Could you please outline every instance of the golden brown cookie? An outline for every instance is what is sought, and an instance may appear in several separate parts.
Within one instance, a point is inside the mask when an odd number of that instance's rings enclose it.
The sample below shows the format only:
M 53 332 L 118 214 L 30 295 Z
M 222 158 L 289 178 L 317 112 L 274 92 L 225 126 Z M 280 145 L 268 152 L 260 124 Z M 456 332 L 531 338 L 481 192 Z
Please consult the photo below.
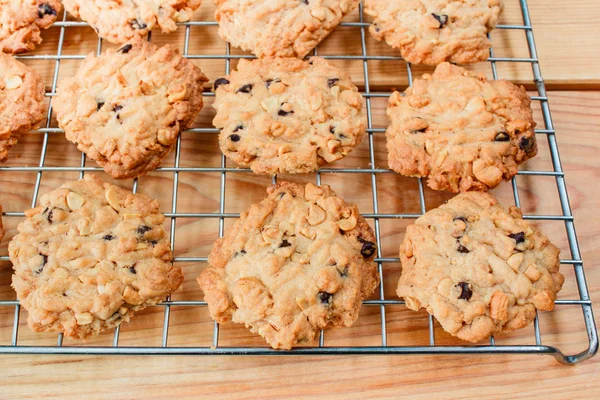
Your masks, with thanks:
M 170 45 L 159 47 L 147 42 L 138 42 L 124 46 L 117 50 L 109 50 L 99 56 L 89 54 L 74 77 L 68 78 L 59 84 L 54 105 L 59 126 L 64 129 L 66 138 L 77 144 L 79 149 L 95 160 L 115 179 L 131 178 L 143 175 L 157 168 L 175 145 L 180 132 L 190 127 L 203 105 L 202 95 L 204 82 L 208 80 L 197 66 L 183 57 Z
M 370 29 L 371 34 L 379 41 L 384 40 L 391 46 L 400 50 L 402 56 L 406 61 L 417 64 L 437 65 L 445 61 L 462 64 L 484 61 L 488 58 L 491 43 L 486 35 L 495 28 L 503 6 L 502 0 L 404 0 L 400 1 L 378 0 L 365 0 L 365 13 L 371 15 L 374 21 Z
M 438 66 L 433 74 L 426 74 L 420 79 L 416 79 L 404 93 L 394 92 L 390 98 L 387 110 L 391 123 L 386 132 L 389 166 L 395 171 L 407 176 L 427 178 L 428 185 L 435 190 L 447 190 L 453 192 L 474 190 L 485 191 L 497 186 L 504 180 L 508 180 L 517 174 L 519 165 L 538 154 L 530 100 L 524 88 L 503 80 L 488 81 L 484 76 L 444 62 Z
M 214 0 L 216 7 L 215 17 L 219 25 L 219 35 L 234 46 L 252 52 L 260 58 L 270 56 L 303 58 L 340 24 L 343 18 L 358 6 L 360 0 L 226 0 Z
M 129 41 L 133 41 L 148 34 L 153 29 L 159 28 L 164 34 L 177 30 L 177 23 L 186 22 L 190 20 L 193 14 L 201 6 L 201 0 L 127 0 L 123 1 L 103 0 L 62 0 L 67 11 L 73 16 L 89 23 L 100 37 L 114 43 L 121 44 Z
M 62 3 L 58 0 L 0 0 L 0 52 L 16 54 L 33 50 L 36 46 L 42 42 L 41 35 L 41 30 L 50 27 L 54 22 L 62 9 Z
M 559 271 L 559 249 L 550 242 L 546 236 L 522 219 L 521 212 L 517 207 L 510 207 L 508 212 L 502 208 L 494 197 L 486 193 L 471 192 L 460 194 L 443 205 L 426 213 L 407 228 L 404 241 L 400 248 L 402 274 L 397 287 L 397 294 L 405 299 L 407 307 L 413 310 L 425 309 L 437 319 L 448 333 L 467 341 L 478 342 L 492 335 L 522 328 L 532 322 L 537 311 L 552 311 L 558 291 L 562 288 L 564 277 Z
M 318 187 L 309 183 L 305 186 L 283 182 L 268 189 L 268 197 L 245 212 L 223 238 L 217 240 L 209 257 L 208 266 L 198 277 L 199 284 L 204 293 L 212 318 L 221 323 L 231 321 L 244 324 L 254 332 L 260 334 L 274 349 L 289 349 L 299 342 L 311 342 L 321 329 L 351 325 L 357 318 L 363 300 L 371 294 L 379 282 L 376 264 L 373 259 L 376 254 L 375 238 L 372 230 L 354 205 L 344 202 L 327 186 Z
M 19 225 L 17 234 L 9 244 L 9 253 L 14 269 L 12 285 L 22 306 L 29 311 L 28 324 L 35 332 L 62 332 L 67 337 L 82 339 L 96 335 L 129 320 L 135 312 L 158 303 L 179 287 L 183 280 L 180 268 L 173 266 L 169 240 L 163 227 L 164 217 L 159 211 L 158 202 L 142 194 L 135 194 L 104 182 L 92 175 L 86 175 L 85 179 L 67 184 L 41 197 L 39 207 L 26 211 L 26 220 Z
M 307 61 L 291 58 L 269 58 L 254 60 L 240 60 L 237 70 L 227 76 L 216 80 L 214 86 L 216 97 L 213 107 L 217 110 L 213 123 L 220 131 L 219 140 L 221 149 L 226 156 L 242 166 L 248 166 L 256 173 L 305 173 L 317 170 L 320 165 L 341 159 L 359 145 L 365 135 L 367 123 L 363 99 L 348 74 L 332 66 L 322 58 L 314 57 Z

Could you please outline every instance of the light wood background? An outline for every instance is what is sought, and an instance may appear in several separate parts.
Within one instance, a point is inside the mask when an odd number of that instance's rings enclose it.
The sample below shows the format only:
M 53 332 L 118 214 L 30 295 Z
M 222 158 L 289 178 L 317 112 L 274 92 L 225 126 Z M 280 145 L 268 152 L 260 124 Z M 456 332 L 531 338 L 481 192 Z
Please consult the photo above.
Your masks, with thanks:
M 331 398 L 508 398 L 520 396 L 531 398 L 592 398 L 600 396 L 600 357 L 571 368 L 557 364 L 550 356 L 436 356 L 250 357 L 114 357 L 25 355 L 21 356 L 0 356 L 0 398 L 193 398 L 213 396 L 232 398 L 326 397 Z M 597 217 L 600 204 L 596 182 L 600 176 L 600 137 L 600 75 L 600 25 L 596 22 L 597 6 L 593 0 L 560 1 L 529 0 L 544 80 L 552 90 L 549 97 L 592 300 L 600 302 L 600 230 Z M 555 312 L 542 314 L 540 322 L 544 344 L 555 345 L 568 354 L 584 350 L 588 344 L 579 307 L 559 306 Z M 219 209 L 219 173 L 180 173 L 178 212 L 215 212 Z M 212 338 L 212 322 L 205 308 L 172 307 L 169 345 L 208 346 Z M 391 173 L 378 176 L 379 212 L 419 213 L 417 182 Z M 218 220 L 179 218 L 174 250 L 177 257 L 207 255 L 218 231 Z M 389 345 L 427 345 L 427 315 L 409 311 L 401 306 L 386 307 Z M 524 212 L 531 215 L 556 215 L 561 213 L 553 177 L 518 177 L 519 192 Z M 365 305 L 357 322 L 352 328 L 326 333 L 326 345 L 380 345 L 380 307 Z M 262 198 L 270 179 L 245 173 L 228 173 L 225 212 L 239 212 Z M 0 200 L 6 211 L 24 211 L 31 203 L 36 173 L 0 171 Z M 159 306 L 144 311 L 121 329 L 120 345 L 160 345 L 163 313 Z M 197 167 L 220 166 L 220 155 L 214 134 L 186 133 L 182 136 L 182 166 Z M 363 213 L 373 213 L 369 174 L 323 174 L 322 180 L 348 200 L 356 202 Z M 369 61 L 371 89 L 404 88 L 408 84 L 402 61 L 380 63 Z M 79 166 L 81 153 L 60 134 L 50 134 L 45 166 Z M 139 180 L 138 190 L 160 199 L 163 212 L 171 212 L 171 173 L 157 171 Z M 41 134 L 29 134 L 11 151 L 12 159 L 2 166 L 38 165 L 42 146 Z M 341 28 L 321 46 L 321 54 L 361 53 L 357 28 Z M 224 54 L 224 44 L 216 35 L 216 27 L 193 28 L 189 54 Z M 528 57 L 523 32 L 498 31 L 492 35 L 497 56 Z M 67 28 L 63 54 L 82 54 L 94 50 L 97 43 L 90 28 Z M 397 257 L 397 247 L 410 220 L 381 220 L 383 257 Z M 263 345 L 263 341 L 236 325 L 222 327 L 220 345 Z M 194 277 L 206 266 L 202 263 L 181 263 L 187 281 L 174 299 L 201 299 Z M 536 223 L 563 251 L 562 258 L 570 258 L 563 224 L 559 222 Z M 26 312 L 22 310 L 18 344 L 54 345 L 57 336 L 32 334 L 25 325 Z M 530 64 L 499 66 L 500 76 L 530 85 L 532 78 Z M 78 178 L 78 172 L 44 172 L 39 190 L 43 194 L 69 180 Z M 352 155 L 332 167 L 369 167 L 369 149 L 366 141 Z M 0 307 L 0 345 L 10 342 L 14 308 Z M 10 284 L 11 267 L 9 261 L 0 261 L 0 299 L 15 299 Z M 526 165 L 527 170 L 552 170 L 547 143 L 540 134 L 540 155 Z M 532 327 L 496 338 L 498 344 L 534 344 Z M 401 266 L 385 263 L 384 268 L 386 298 L 392 298 Z M 45 44 L 33 54 L 55 54 L 59 29 L 52 28 L 44 34 Z M 559 299 L 574 299 L 577 293 L 571 265 L 561 268 L 568 278 Z M 224 71 L 224 61 L 198 60 L 198 64 L 212 80 Z M 387 167 L 384 139 L 375 133 L 374 148 L 377 167 Z M 51 82 L 55 61 L 25 60 Z M 508 0 L 503 24 L 520 24 L 520 13 L 515 0 Z M 7 254 L 6 246 L 21 218 L 4 218 L 7 235 L 0 245 L 0 257 Z M 373 100 L 374 126 L 385 127 L 385 99 Z M 352 72 L 358 84 L 362 83 L 362 61 L 336 62 Z M 450 196 L 426 190 L 426 208 L 435 207 Z M 208 128 L 213 114 L 209 99 L 195 126 Z M 506 206 L 513 203 L 510 185 L 506 184 L 493 191 Z M 367 34 L 368 53 L 395 55 L 385 45 L 374 43 Z M 438 344 L 462 344 L 442 331 L 436 323 L 436 339 Z M 183 41 L 183 31 L 167 36 L 153 33 L 153 42 Z M 72 73 L 80 61 L 61 61 L 60 78 Z M 112 333 L 86 342 L 91 345 L 112 345 Z M 210 2 L 205 0 L 198 18 L 207 20 L 212 13 Z M 302 182 L 315 179 L 314 175 L 283 178 Z M 541 124 L 538 102 L 534 102 L 537 121 Z M 477 67 L 490 74 L 488 63 Z M 173 155 L 164 164 L 173 166 Z M 67 339 L 64 345 L 80 345 Z M 130 180 L 118 184 L 130 187 Z

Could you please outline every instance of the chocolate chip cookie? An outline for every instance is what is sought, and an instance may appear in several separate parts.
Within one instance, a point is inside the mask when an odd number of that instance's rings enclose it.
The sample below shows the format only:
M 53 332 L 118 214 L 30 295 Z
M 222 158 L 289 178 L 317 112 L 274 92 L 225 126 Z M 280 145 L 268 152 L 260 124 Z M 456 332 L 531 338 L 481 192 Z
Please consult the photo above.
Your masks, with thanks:
M 208 79 L 193 63 L 181 57 L 176 49 L 170 45 L 159 48 L 147 42 L 138 42 L 134 44 L 128 44 L 117 50 L 109 50 L 97 58 L 93 53 L 87 57 L 76 74 L 60 83 L 54 104 L 59 126 L 65 130 L 66 139 L 78 144 L 79 149 L 95 160 L 113 177 L 119 179 L 137 177 L 157 168 L 176 143 L 180 131 L 190 127 L 203 105 L 202 97 L 203 85 Z
M 340 24 L 343 18 L 358 6 L 360 0 L 289 0 L 285 1 L 277 0 L 214 0 L 216 7 L 215 17 L 219 25 L 219 35 L 234 46 L 250 51 L 259 57 L 271 56 L 303 58 Z
M 445 61 L 462 64 L 483 61 L 488 58 L 491 43 L 486 35 L 496 27 L 503 5 L 502 0 L 406 0 L 400 1 L 378 0 L 365 0 L 365 12 L 375 18 L 369 32 L 379 41 L 384 40 L 391 46 L 401 51 L 401 55 L 406 61 L 417 64 L 437 65 Z
M 520 209 L 511 206 L 507 212 L 494 197 L 486 193 L 472 192 L 460 194 L 439 208 L 429 211 L 407 228 L 404 241 L 400 248 L 402 274 L 398 284 L 397 294 L 405 299 L 407 307 L 415 311 L 424 308 L 438 320 L 447 332 L 466 341 L 477 342 L 491 335 L 523 328 L 535 318 L 536 310 L 552 311 L 558 290 L 562 288 L 564 277 L 559 271 L 559 250 L 539 231 L 522 219 Z
M 0 162 L 7 160 L 9 149 L 16 144 L 20 135 L 38 127 L 44 116 L 44 98 L 45 88 L 40 76 L 31 68 L 23 64 L 10 55 L 0 52 Z
M 444 62 L 438 66 L 433 74 L 425 74 L 422 79 L 417 79 L 404 93 L 394 92 L 390 98 L 387 110 L 391 123 L 386 133 L 389 165 L 395 171 L 407 176 L 428 178 L 428 185 L 435 190 L 447 190 L 453 192 L 476 190 L 485 191 L 498 185 L 503 179 L 508 180 L 517 174 L 519 165 L 538 154 L 534 130 L 535 124 L 530 106 L 531 101 L 524 88 L 503 80 L 488 81 L 484 76 Z
M 100 37 L 114 43 L 121 44 L 146 35 L 154 28 L 159 28 L 164 33 L 174 32 L 177 28 L 177 23 L 189 21 L 194 13 L 201 5 L 201 0 L 146 0 L 124 1 L 100 0 L 62 0 L 66 10 L 75 17 L 87 22 L 97 33 Z
M 41 33 L 41 29 L 46 29 L 52 25 L 56 19 L 62 8 L 60 0 L 0 0 L 0 52 L 10 53 L 15 54 L 30 51 L 42 42 Z
M 29 311 L 28 324 L 35 332 L 61 332 L 69 338 L 83 339 L 97 334 L 129 320 L 135 312 L 158 303 L 179 287 L 184 279 L 180 268 L 173 266 L 169 240 L 163 227 L 164 217 L 159 211 L 159 202 L 141 194 L 135 194 L 104 182 L 92 175 L 87 175 L 84 179 L 66 184 L 42 197 L 39 207 L 26 211 L 26 220 L 19 225 L 17 234 L 9 244 L 9 255 L 14 267 L 13 285 L 22 306 Z
M 217 79 L 214 84 L 216 99 L 212 106 L 218 111 L 212 123 L 220 130 L 219 141 L 221 149 L 226 156 L 242 166 L 248 166 L 256 173 L 305 173 L 317 170 L 319 166 L 342 158 L 360 143 L 365 135 L 367 123 L 363 99 L 347 73 L 333 67 L 322 58 L 314 57 L 307 61 L 291 58 L 269 58 L 254 60 L 240 60 L 238 70 L 225 77 Z
M 309 183 L 305 186 L 283 182 L 268 188 L 268 197 L 245 212 L 223 238 L 217 240 L 210 254 L 207 267 L 197 279 L 204 293 L 212 318 L 221 323 L 231 321 L 244 324 L 254 332 L 260 334 L 274 349 L 289 349 L 297 343 L 312 341 L 322 328 L 350 326 L 357 318 L 363 300 L 373 292 L 379 281 L 376 264 L 373 260 L 376 253 L 374 233 L 356 207 L 343 201 L 327 186 L 318 187 Z

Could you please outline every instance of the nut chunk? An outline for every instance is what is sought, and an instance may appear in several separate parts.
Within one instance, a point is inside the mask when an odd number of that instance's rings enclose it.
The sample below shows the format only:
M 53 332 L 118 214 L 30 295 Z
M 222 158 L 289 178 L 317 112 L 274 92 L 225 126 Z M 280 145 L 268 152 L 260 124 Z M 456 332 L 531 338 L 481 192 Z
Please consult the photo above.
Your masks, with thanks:
M 168 237 L 162 226 L 164 220 L 157 201 L 140 194 L 135 194 L 104 182 L 92 175 L 87 175 L 84 179 L 66 184 L 42 197 L 39 207 L 26 211 L 26 220 L 17 227 L 19 232 L 9 244 L 9 253 L 14 269 L 12 284 L 23 307 L 29 311 L 28 324 L 35 332 L 61 332 L 69 338 L 83 339 L 96 335 L 129 320 L 135 312 L 162 301 L 168 295 L 178 289 L 183 280 L 181 269 L 173 265 Z
M 403 270 L 397 288 L 397 294 L 405 299 L 407 307 L 416 311 L 423 308 L 438 319 L 445 331 L 466 341 L 477 342 L 495 334 L 511 331 L 525 327 L 535 318 L 536 310 L 551 311 L 558 292 L 562 287 L 565 278 L 559 271 L 559 250 L 540 232 L 523 220 L 519 209 L 511 206 L 508 212 L 501 207 L 495 198 L 486 193 L 471 192 L 458 195 L 447 203 L 417 219 L 413 225 L 408 226 L 404 241 L 400 247 L 400 256 Z
M 318 187 L 311 184 L 304 186 L 283 182 L 268 188 L 268 197 L 245 212 L 223 238 L 217 240 L 209 257 L 209 265 L 198 277 L 199 284 L 204 293 L 212 318 L 221 323 L 231 321 L 244 324 L 254 332 L 260 334 L 274 349 L 289 349 L 297 343 L 312 341 L 321 329 L 352 325 L 357 318 L 363 300 L 373 292 L 379 281 L 376 265 L 373 260 L 376 250 L 374 233 L 355 206 L 344 202 L 327 186 Z

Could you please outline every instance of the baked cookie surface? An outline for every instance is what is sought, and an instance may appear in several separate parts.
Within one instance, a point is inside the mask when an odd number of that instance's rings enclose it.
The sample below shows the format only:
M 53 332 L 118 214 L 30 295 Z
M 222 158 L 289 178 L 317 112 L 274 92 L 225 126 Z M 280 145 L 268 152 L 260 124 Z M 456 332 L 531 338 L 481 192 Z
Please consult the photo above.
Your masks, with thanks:
M 402 271 L 396 293 L 405 299 L 407 307 L 413 310 L 425 309 L 436 318 L 447 332 L 466 341 L 477 342 L 495 334 L 519 329 L 529 324 L 535 318 L 536 310 L 552 311 L 558 290 L 562 288 L 564 277 L 559 271 L 559 251 L 545 236 L 522 219 L 520 209 L 511 206 L 508 212 L 502 208 L 494 197 L 486 193 L 471 192 L 458 195 L 437 209 L 431 210 L 407 227 L 405 238 L 400 248 Z
M 62 332 L 68 337 L 82 339 L 95 335 L 129 320 L 136 311 L 158 303 L 179 287 L 183 280 L 182 270 L 171 263 L 172 256 L 167 235 L 162 226 L 165 217 L 159 212 L 158 202 L 144 195 L 135 194 L 104 182 L 92 175 L 88 175 L 82 180 L 69 183 L 41 197 L 39 207 L 26 211 L 26 220 L 19 225 L 17 234 L 9 244 L 9 253 L 14 269 L 12 285 L 22 305 L 29 311 L 28 323 L 31 329 L 38 332 Z
M 444 62 L 438 66 L 433 74 L 425 74 L 422 79 L 416 79 L 404 94 L 395 91 L 389 99 L 387 114 L 392 122 L 386 132 L 389 166 L 395 171 L 407 176 L 428 178 L 427 185 L 436 190 L 447 190 L 453 192 L 476 190 L 485 191 L 516 175 L 519 165 L 538 154 L 534 130 L 535 124 L 530 106 L 531 101 L 524 88 L 503 80 L 487 80 L 484 76 Z
M 62 9 L 62 3 L 58 0 L 0 0 L 0 52 L 10 53 L 15 54 L 30 51 L 42 42 L 41 35 L 41 29 L 46 29 L 51 26 Z
M 72 15 L 90 24 L 100 37 L 114 43 L 121 44 L 145 36 L 153 29 L 158 28 L 164 33 L 174 32 L 177 28 L 177 23 L 189 21 L 194 13 L 201 5 L 201 0 L 121 0 L 117 1 L 107 0 L 62 0 L 66 10 Z
M 20 135 L 38 127 L 44 116 L 44 101 L 45 87 L 38 73 L 31 68 L 18 61 L 10 55 L 0 52 L 0 162 L 7 160 L 9 149 L 16 144 Z
M 244 324 L 254 332 L 260 334 L 274 349 L 289 349 L 297 343 L 312 341 L 321 329 L 351 325 L 357 318 L 363 300 L 371 294 L 379 281 L 376 264 L 373 260 L 376 254 L 375 238 L 372 230 L 354 205 L 345 203 L 327 186 L 318 187 L 309 183 L 305 186 L 289 183 L 280 183 L 268 189 L 268 197 L 245 212 L 223 238 L 217 240 L 209 256 L 208 266 L 198 277 L 199 284 L 204 293 L 212 318 L 221 323 L 231 321 Z
M 119 179 L 137 177 L 157 168 L 176 143 L 180 131 L 190 127 L 203 105 L 202 95 L 204 82 L 208 80 L 193 63 L 181 57 L 176 49 L 169 45 L 159 48 L 147 42 L 138 42 L 134 44 L 128 44 L 116 51 L 110 50 L 98 57 L 92 54 L 87 57 L 74 77 L 68 78 L 59 84 L 54 104 L 60 128 L 64 128 L 66 138 L 77 145 L 79 149 L 95 160 L 113 177 Z
M 221 149 L 226 156 L 242 166 L 248 166 L 256 173 L 305 173 L 317 170 L 320 165 L 343 158 L 362 141 L 366 131 L 367 122 L 363 99 L 348 74 L 335 68 L 322 58 L 314 57 L 307 61 L 291 58 L 268 58 L 256 60 L 240 60 L 237 71 L 215 81 L 214 90 L 216 97 L 213 107 L 217 110 L 213 123 L 220 130 L 219 141 Z
M 341 23 L 343 18 L 358 6 L 360 0 L 214 0 L 216 7 L 215 17 L 219 25 L 219 35 L 234 46 L 253 53 L 260 58 L 270 56 L 303 58 Z
M 462 64 L 484 61 L 488 58 L 491 43 L 486 35 L 496 27 L 503 5 L 502 0 L 406 0 L 400 1 L 378 0 L 365 0 L 365 13 L 371 15 L 374 20 L 369 32 L 379 41 L 383 40 L 391 46 L 401 51 L 401 55 L 406 61 L 417 64 L 437 65 L 445 61 Z

